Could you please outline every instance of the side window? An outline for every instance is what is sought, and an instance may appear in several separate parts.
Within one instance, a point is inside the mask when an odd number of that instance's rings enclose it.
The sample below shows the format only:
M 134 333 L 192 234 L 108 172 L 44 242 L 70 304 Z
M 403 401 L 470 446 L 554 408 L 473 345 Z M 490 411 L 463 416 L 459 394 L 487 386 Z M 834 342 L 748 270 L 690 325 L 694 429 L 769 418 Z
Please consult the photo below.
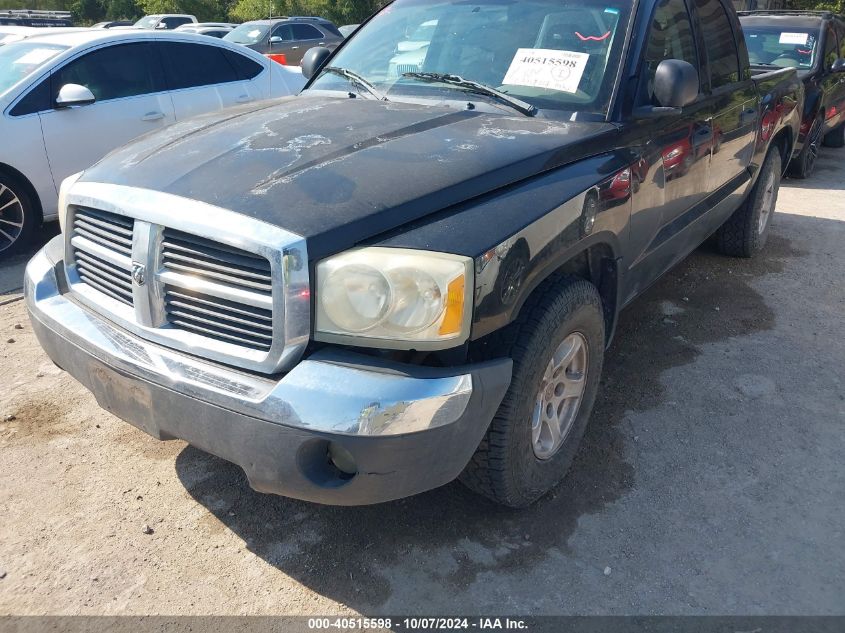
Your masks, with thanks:
M 235 69 L 242 80 L 251 80 L 263 71 L 264 67 L 259 63 L 240 54 L 226 49 L 221 49 L 228 60 Z
M 824 64 L 824 69 L 829 70 L 838 57 L 838 49 L 836 36 L 832 28 L 828 26 L 826 29 L 825 37 Z
M 839 58 L 845 58 L 845 23 L 840 22 L 838 25 L 838 31 L 840 47 L 839 52 Z
M 712 89 L 738 82 L 740 78 L 739 66 L 736 43 L 728 16 L 722 4 L 715 0 L 696 0 L 696 8 L 701 22 L 703 41 L 705 42 Z
M 690 19 L 684 0 L 662 0 L 656 7 L 645 49 L 644 62 L 645 68 L 643 90 L 639 103 L 657 104 L 653 102 L 653 83 L 657 67 L 661 61 L 668 59 L 676 59 L 688 62 L 699 70 L 699 64 Z
M 93 93 L 98 102 L 153 93 L 165 90 L 158 60 L 148 43 L 132 43 L 104 47 L 77 58 L 52 74 L 52 85 L 51 104 L 55 99 L 62 86 L 71 83 L 85 86 Z
M 190 23 L 192 23 L 192 19 L 185 17 L 167 17 L 162 19 L 162 23 L 165 24 L 167 29 L 174 29 L 179 26 Z
M 51 99 L 50 76 L 43 80 L 27 94 L 14 106 L 10 112 L 10 116 L 21 116 L 47 110 L 52 107 Z
M 272 37 L 280 37 L 284 41 L 292 41 L 293 39 L 292 29 L 290 24 L 284 24 L 277 27 L 273 30 Z
M 324 38 L 322 32 L 310 25 L 306 24 L 292 24 L 293 34 L 293 40 L 311 40 Z
M 225 83 L 239 80 L 237 72 L 224 54 L 224 50 L 220 46 L 175 42 L 159 42 L 165 73 L 166 81 L 169 89 L 174 90 Z

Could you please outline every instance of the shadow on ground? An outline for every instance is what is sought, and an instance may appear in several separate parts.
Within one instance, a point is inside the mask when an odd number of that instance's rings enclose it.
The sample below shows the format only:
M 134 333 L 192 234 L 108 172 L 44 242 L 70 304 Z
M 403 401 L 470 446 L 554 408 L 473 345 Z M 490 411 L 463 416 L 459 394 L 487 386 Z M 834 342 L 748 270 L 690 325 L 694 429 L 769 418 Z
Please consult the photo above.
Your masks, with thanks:
M 625 420 L 627 412 L 649 410 L 665 398 L 659 375 L 669 368 L 694 361 L 701 344 L 772 328 L 775 315 L 749 283 L 756 277 L 781 270 L 786 260 L 804 255 L 773 234 L 764 255 L 753 261 L 725 258 L 703 247 L 648 291 L 622 314 L 615 340 L 608 353 L 605 378 L 592 420 L 568 478 L 554 491 L 528 510 L 514 511 L 497 507 L 455 483 L 413 498 L 371 507 L 348 508 L 319 506 L 251 491 L 240 468 L 187 446 L 176 459 L 176 470 L 187 491 L 212 513 L 205 519 L 210 530 L 230 529 L 244 541 L 249 550 L 314 591 L 366 613 L 389 599 L 392 589 L 388 569 L 401 564 L 414 566 L 413 573 L 427 574 L 459 591 L 470 585 L 481 571 L 525 571 L 541 562 L 552 547 L 564 552 L 581 516 L 597 513 L 636 486 L 636 473 L 626 459 L 628 436 Z
M 35 235 L 31 243 L 25 247 L 22 251 L 10 256 L 0 255 L 0 303 L 18 294 L 23 286 L 24 271 L 26 264 L 33 255 L 51 239 L 59 233 L 59 227 L 58 222 L 48 222 Z

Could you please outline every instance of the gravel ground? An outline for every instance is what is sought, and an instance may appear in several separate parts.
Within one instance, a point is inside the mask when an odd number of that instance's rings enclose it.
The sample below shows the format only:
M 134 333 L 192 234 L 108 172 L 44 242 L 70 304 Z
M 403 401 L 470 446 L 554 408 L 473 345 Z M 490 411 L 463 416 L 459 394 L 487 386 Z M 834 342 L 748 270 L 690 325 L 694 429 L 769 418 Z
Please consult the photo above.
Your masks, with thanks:
M 383 613 L 644 614 L 845 614 L 845 468 L 845 397 L 843 393 L 845 286 L 845 190 L 840 152 L 826 151 L 812 181 L 785 183 L 767 250 L 754 262 L 723 258 L 703 247 L 625 311 L 607 361 L 603 390 L 584 444 L 567 481 L 533 508 L 519 512 L 496 508 L 455 484 L 403 501 L 365 508 L 324 507 L 251 492 L 240 469 L 179 442 L 159 443 L 99 409 L 92 396 L 51 364 L 34 339 L 18 291 L 24 256 L 0 266 L 0 518 L 0 614 L 378 614 Z

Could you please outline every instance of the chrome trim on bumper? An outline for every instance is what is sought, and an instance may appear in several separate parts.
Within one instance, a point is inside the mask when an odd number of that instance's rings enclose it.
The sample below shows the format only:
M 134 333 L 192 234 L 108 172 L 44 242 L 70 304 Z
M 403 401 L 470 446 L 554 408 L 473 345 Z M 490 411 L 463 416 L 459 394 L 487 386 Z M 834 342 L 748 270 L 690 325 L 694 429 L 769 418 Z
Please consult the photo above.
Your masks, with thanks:
M 29 262 L 25 275 L 25 294 L 30 316 L 54 335 L 120 373 L 239 414 L 304 430 L 354 436 L 388 436 L 419 432 L 451 424 L 464 414 L 473 392 L 473 378 L 470 370 L 455 370 L 455 375 L 446 375 L 447 370 L 413 368 L 419 375 L 412 376 L 400 366 L 388 366 L 371 357 L 338 353 L 318 353 L 299 363 L 283 377 L 258 376 L 213 364 L 160 346 L 127 332 L 85 308 L 61 290 L 56 270 L 61 267 L 62 237 L 58 236 Z M 61 367 L 63 358 L 52 358 Z

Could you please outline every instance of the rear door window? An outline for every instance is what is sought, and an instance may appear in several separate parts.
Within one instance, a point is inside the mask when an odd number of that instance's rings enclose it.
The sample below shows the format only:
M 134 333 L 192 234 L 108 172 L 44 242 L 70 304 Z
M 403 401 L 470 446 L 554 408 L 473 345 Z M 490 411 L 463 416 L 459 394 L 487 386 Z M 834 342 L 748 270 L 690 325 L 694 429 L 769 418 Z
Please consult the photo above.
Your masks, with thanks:
M 731 25 L 726 11 L 722 4 L 715 0 L 694 0 L 701 24 L 703 40 L 706 44 L 707 59 L 709 68 L 711 86 L 713 90 L 739 81 L 740 77 L 736 43 Z
M 294 40 L 308 40 L 323 39 L 323 33 L 314 27 L 314 26 L 306 24 L 293 24 L 292 27 Z
M 168 89 L 176 90 L 232 82 L 240 79 L 237 72 L 220 46 L 177 42 L 159 42 Z
M 221 49 L 230 63 L 236 70 L 239 76 L 243 80 L 251 80 L 263 71 L 264 67 L 259 63 L 240 54 L 226 49 Z

